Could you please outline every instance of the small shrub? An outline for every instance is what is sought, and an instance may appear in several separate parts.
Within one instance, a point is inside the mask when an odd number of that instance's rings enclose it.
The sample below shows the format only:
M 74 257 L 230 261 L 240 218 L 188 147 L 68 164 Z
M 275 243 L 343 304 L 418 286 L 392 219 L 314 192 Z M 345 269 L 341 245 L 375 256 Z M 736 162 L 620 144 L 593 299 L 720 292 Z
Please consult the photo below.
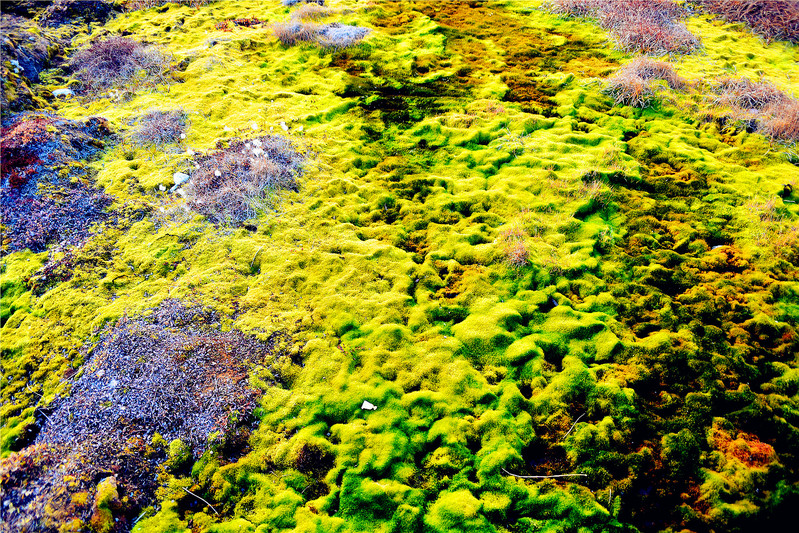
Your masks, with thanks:
M 298 190 L 297 178 L 301 173 L 305 158 L 292 145 L 288 139 L 278 136 L 264 136 L 247 142 L 239 140 L 232 142 L 228 148 L 200 158 L 197 162 L 199 168 L 192 174 L 190 182 L 184 187 L 190 207 L 216 223 L 240 222 L 253 217 L 261 210 L 269 206 L 276 191 L 285 190 Z
M 793 0 L 698 0 L 698 4 L 706 11 L 720 15 L 723 19 L 729 22 L 744 22 L 755 32 L 770 40 L 787 40 L 795 43 L 799 42 L 799 3 Z
M 138 119 L 135 130 L 132 135 L 132 140 L 138 144 L 147 146 L 148 145 L 159 147 L 172 143 L 179 143 L 184 135 L 188 124 L 188 116 L 182 109 L 170 111 L 152 110 L 147 113 Z
M 95 94 L 111 89 L 122 89 L 133 93 L 142 86 L 152 87 L 168 82 L 171 73 L 170 60 L 155 48 L 146 46 L 134 40 L 122 37 L 111 37 L 104 40 L 95 42 L 77 53 L 73 58 L 70 65 L 88 93 Z

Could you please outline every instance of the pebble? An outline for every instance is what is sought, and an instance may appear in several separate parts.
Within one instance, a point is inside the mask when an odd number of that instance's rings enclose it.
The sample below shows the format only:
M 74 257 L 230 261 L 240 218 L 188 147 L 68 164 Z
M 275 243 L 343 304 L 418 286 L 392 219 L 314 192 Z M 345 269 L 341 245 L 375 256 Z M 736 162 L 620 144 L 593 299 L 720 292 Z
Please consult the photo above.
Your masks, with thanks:
M 173 178 L 175 185 L 179 185 L 184 183 L 188 181 L 190 178 L 190 176 L 184 173 L 180 172 L 175 172 L 173 176 Z

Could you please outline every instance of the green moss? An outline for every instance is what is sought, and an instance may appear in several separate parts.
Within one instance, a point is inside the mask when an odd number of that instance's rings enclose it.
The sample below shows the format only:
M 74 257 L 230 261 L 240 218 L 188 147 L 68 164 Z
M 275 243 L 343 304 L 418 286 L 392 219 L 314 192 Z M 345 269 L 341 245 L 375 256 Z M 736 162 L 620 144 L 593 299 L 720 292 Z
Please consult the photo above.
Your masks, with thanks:
M 62 377 L 80 366 L 100 330 L 122 317 L 146 311 L 168 297 L 193 299 L 220 312 L 223 324 L 265 337 L 277 329 L 293 333 L 292 360 L 269 362 L 287 389 L 269 388 L 257 369 L 250 380 L 263 391 L 249 448 L 233 462 L 208 452 L 181 478 L 191 459 L 179 443 L 169 444 L 172 485 L 158 495 L 159 512 L 138 522 L 136 531 L 391 531 L 500 530 L 511 522 L 521 531 L 629 531 L 651 520 L 644 511 L 656 505 L 646 487 L 662 479 L 687 481 L 662 486 L 668 497 L 707 512 L 707 523 L 723 529 L 742 517 L 756 517 L 767 504 L 746 495 L 756 481 L 771 495 L 785 472 L 770 464 L 762 476 L 731 462 L 714 464 L 703 436 L 714 416 L 729 415 L 736 426 L 763 427 L 777 450 L 795 463 L 796 258 L 790 252 L 799 210 L 788 201 L 767 207 L 796 168 L 761 136 L 698 120 L 693 113 L 703 105 L 698 92 L 685 91 L 647 111 L 611 107 L 600 82 L 628 57 L 609 49 L 594 25 L 538 11 L 538 1 L 378 3 L 366 9 L 354 0 L 331 1 L 336 20 L 375 29 L 362 45 L 342 50 L 282 46 L 268 25 L 288 19 L 291 10 L 278 4 L 223 0 L 198 9 L 175 5 L 121 15 L 103 28 L 162 45 L 178 60 L 188 60 L 178 83 L 120 101 L 59 101 L 59 112 L 69 118 L 105 115 L 124 136 L 130 122 L 148 108 L 184 108 L 192 122 L 179 152 L 112 146 L 93 164 L 97 183 L 124 203 L 147 207 L 116 228 L 103 228 L 81 249 L 71 278 L 34 295 L 28 279 L 59 254 L 18 252 L 2 258 L 2 454 L 25 443 L 40 408 L 69 390 Z M 158 188 L 171 187 L 173 173 L 190 169 L 188 149 L 205 152 L 231 139 L 284 131 L 312 157 L 297 192 L 286 192 L 245 228 L 218 227 L 180 208 L 180 199 Z M 727 62 L 754 79 L 758 70 L 786 92 L 796 91 L 796 46 L 762 42 L 737 29 L 692 16 L 687 25 L 704 39 L 705 53 L 674 60 L 679 75 L 695 81 L 723 74 Z M 172 501 L 197 482 L 223 515 L 189 512 Z M 658 515 L 656 529 L 698 528 L 675 508 Z M 503 470 L 532 475 L 584 472 L 588 479 L 545 481 L 511 478 Z M 526 250 L 526 265 L 508 266 L 507 231 Z M 220 31 L 217 21 L 247 16 L 269 23 Z M 299 460 L 306 449 L 319 450 L 325 460 L 311 467 Z

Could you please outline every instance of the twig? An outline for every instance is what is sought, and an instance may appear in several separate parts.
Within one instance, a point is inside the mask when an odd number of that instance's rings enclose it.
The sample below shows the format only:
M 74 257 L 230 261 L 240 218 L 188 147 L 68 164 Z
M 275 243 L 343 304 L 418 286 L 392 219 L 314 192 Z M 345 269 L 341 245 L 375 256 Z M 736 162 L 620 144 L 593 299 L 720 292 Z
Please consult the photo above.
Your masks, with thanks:
M 181 487 L 185 492 L 197 498 L 206 504 L 214 511 L 217 516 L 219 515 L 218 511 L 215 509 L 213 505 L 203 498 L 185 488 L 186 487 Z
M 148 510 L 146 509 L 133 521 L 132 525 L 134 525 L 142 518 L 147 514 Z
M 51 423 L 53 423 L 52 419 L 49 419 L 51 418 L 47 416 L 41 408 L 38 409 L 39 413 L 40 413 Z
M 586 413 L 583 413 L 577 418 L 568 431 L 564 435 L 561 439 L 561 442 L 569 435 L 579 421 L 585 414 Z
M 260 252 L 263 247 L 262 245 L 261 247 L 259 247 L 254 256 L 251 262 L 250 269 L 252 269 L 254 262 L 257 257 L 258 253 Z
M 564 474 L 552 475 L 528 476 L 520 475 L 509 472 L 504 468 L 500 468 L 505 474 L 524 479 L 545 479 L 566 477 L 587 476 L 587 474 L 579 473 Z

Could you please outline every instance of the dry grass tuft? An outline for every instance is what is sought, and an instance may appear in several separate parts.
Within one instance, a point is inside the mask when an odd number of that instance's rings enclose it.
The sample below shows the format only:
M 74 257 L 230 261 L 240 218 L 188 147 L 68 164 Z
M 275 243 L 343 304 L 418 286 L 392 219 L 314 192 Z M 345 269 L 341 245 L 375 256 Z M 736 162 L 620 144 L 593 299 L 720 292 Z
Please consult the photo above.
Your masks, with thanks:
M 302 22 L 293 22 L 284 24 L 275 24 L 273 28 L 276 36 L 285 46 L 292 46 L 304 42 L 312 42 L 325 48 L 339 49 L 354 45 L 361 41 L 372 31 L 368 28 L 334 23 L 321 25 Z
M 760 109 L 767 105 L 779 102 L 787 98 L 785 94 L 772 84 L 766 81 L 754 82 L 745 77 L 739 78 L 724 77 L 718 80 L 715 86 L 715 90 L 718 94 L 717 104 L 745 109 Z
M 313 3 L 306 3 L 292 13 L 292 18 L 296 20 L 305 21 L 309 20 L 316 21 L 332 16 L 335 12 L 332 10 L 319 4 Z
M 274 24 L 273 29 L 275 35 L 282 44 L 286 46 L 294 46 L 303 42 L 314 42 L 318 36 L 319 25 L 307 23 L 300 23 L 295 22 L 289 23 Z
M 513 268 L 522 268 L 528 265 L 530 261 L 530 253 L 526 241 L 529 236 L 527 232 L 524 228 L 518 226 L 514 226 L 502 232 L 499 237 L 502 244 L 506 262 Z
M 152 87 L 168 82 L 172 71 L 169 59 L 156 48 L 146 46 L 134 40 L 117 36 L 93 43 L 76 54 L 70 64 L 77 78 L 81 81 L 86 92 L 94 95 L 110 89 L 121 89 L 133 93 L 141 87 Z
M 760 81 L 754 82 L 745 77 L 739 78 L 724 77 L 718 80 L 712 87 L 717 96 L 714 102 L 715 106 L 734 120 L 749 122 L 756 122 L 756 131 L 775 140 L 791 143 L 799 141 L 799 101 L 790 97 L 768 81 Z
M 624 51 L 656 55 L 671 54 L 688 54 L 699 47 L 699 40 L 679 21 L 687 15 L 685 8 L 670 0 L 554 0 L 549 7 L 553 12 L 571 17 L 595 18 L 601 27 L 610 32 L 612 39 L 618 48 Z
M 241 222 L 254 216 L 272 205 L 274 192 L 285 190 L 299 190 L 297 179 L 301 173 L 305 159 L 284 136 L 264 136 L 247 142 L 239 140 L 232 142 L 228 148 L 200 158 L 197 162 L 198 168 L 193 172 L 190 182 L 184 186 L 189 206 L 216 223 L 228 223 Z
M 799 42 L 799 3 L 794 0 L 698 0 L 699 5 L 706 11 L 720 15 L 723 19 L 729 22 L 744 22 L 754 31 L 768 40 L 787 40 L 795 43 Z
M 787 99 L 767 105 L 763 111 L 763 116 L 758 123 L 758 132 L 777 140 L 791 142 L 795 142 L 799 141 L 799 101 L 792 99 Z
M 127 11 L 132 11 L 148 9 L 154 7 L 158 7 L 172 3 L 174 4 L 187 5 L 195 9 L 212 3 L 218 0 L 125 0 L 123 3 L 123 8 Z
M 604 91 L 614 98 L 614 102 L 618 105 L 628 105 L 640 108 L 648 107 L 655 97 L 656 87 L 654 81 L 664 81 L 671 89 L 683 89 L 686 85 L 685 81 L 679 77 L 671 65 L 665 62 L 651 60 L 647 58 L 640 57 L 635 59 L 617 71 L 615 75 L 608 79 Z
M 132 135 L 132 140 L 136 143 L 145 146 L 154 146 L 160 148 L 167 144 L 180 142 L 188 126 L 188 115 L 181 109 L 171 111 L 151 110 L 137 120 L 135 129 Z

